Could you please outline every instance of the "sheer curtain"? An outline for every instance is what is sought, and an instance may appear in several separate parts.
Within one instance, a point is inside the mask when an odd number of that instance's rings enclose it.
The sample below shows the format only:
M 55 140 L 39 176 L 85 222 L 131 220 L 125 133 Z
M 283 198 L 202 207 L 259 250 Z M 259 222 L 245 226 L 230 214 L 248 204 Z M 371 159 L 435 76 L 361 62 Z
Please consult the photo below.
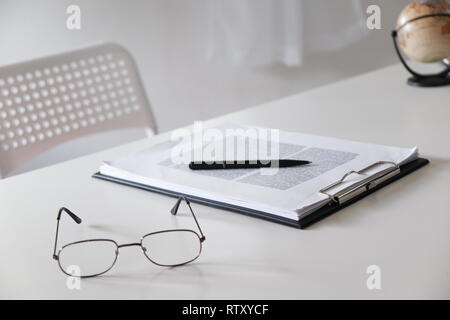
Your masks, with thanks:
M 298 66 L 302 64 L 304 54 L 308 52 L 320 52 L 337 50 L 362 37 L 367 33 L 366 18 L 363 8 L 358 0 L 332 1 L 326 0 L 209 0 L 208 4 L 209 16 L 209 31 L 208 60 L 213 61 L 244 65 L 266 65 L 278 63 L 290 66 Z

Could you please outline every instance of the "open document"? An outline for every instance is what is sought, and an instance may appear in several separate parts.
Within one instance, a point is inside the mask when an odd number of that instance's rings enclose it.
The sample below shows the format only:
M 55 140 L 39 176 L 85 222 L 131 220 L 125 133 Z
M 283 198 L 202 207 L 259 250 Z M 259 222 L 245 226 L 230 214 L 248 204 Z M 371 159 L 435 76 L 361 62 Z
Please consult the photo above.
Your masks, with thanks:
M 196 132 L 181 134 L 173 139 L 151 147 L 136 154 L 104 163 L 100 168 L 100 174 L 131 182 L 177 193 L 267 213 L 293 220 L 298 220 L 330 202 L 332 193 L 336 193 L 380 172 L 393 165 L 402 165 L 418 158 L 418 148 L 402 148 L 362 143 L 338 139 L 238 125 L 224 125 L 213 129 L 212 133 L 207 130 L 195 139 Z M 198 170 L 194 171 L 188 167 L 190 161 L 254 160 L 255 157 L 266 159 L 294 159 L 312 161 L 308 165 L 285 168 Z M 319 191 L 342 178 L 348 171 L 359 171 L 367 167 L 371 168 L 366 172 L 349 176 L 343 183 L 329 190 L 325 193 Z M 370 166 L 383 161 L 380 165 Z

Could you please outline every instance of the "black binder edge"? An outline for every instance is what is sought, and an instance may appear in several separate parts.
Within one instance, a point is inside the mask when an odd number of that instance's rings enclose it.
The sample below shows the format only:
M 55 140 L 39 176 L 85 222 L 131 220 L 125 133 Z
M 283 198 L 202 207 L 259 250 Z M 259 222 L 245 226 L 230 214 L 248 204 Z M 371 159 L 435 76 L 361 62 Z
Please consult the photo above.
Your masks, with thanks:
M 386 180 L 375 187 L 360 194 L 354 198 L 342 204 L 332 203 L 323 207 L 299 220 L 294 220 L 282 217 L 266 212 L 251 209 L 195 196 L 180 193 L 165 189 L 133 182 L 105 175 L 98 172 L 92 175 L 93 178 L 104 180 L 148 191 L 150 191 L 174 197 L 178 197 L 182 195 L 187 197 L 193 202 L 220 209 L 231 211 L 277 223 L 303 229 L 352 204 L 358 201 L 389 184 L 421 168 L 429 163 L 429 159 L 419 158 L 401 166 L 400 167 L 400 173 Z

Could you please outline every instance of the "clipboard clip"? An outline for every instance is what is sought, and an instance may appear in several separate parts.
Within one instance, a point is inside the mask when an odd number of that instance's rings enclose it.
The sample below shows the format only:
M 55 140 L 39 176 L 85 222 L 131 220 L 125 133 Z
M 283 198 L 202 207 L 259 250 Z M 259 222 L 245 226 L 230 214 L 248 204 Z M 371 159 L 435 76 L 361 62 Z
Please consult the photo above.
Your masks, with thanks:
M 360 194 L 369 190 L 392 177 L 400 173 L 400 166 L 394 162 L 388 161 L 380 161 L 358 171 L 349 171 L 338 181 L 320 190 L 319 192 L 329 197 L 334 202 L 332 203 L 342 204 L 352 199 Z M 372 169 L 380 165 L 384 165 L 385 164 L 391 164 L 389 167 L 363 179 L 357 183 L 343 189 L 333 195 L 329 193 L 330 190 L 345 182 L 348 177 L 355 174 L 364 176 Z

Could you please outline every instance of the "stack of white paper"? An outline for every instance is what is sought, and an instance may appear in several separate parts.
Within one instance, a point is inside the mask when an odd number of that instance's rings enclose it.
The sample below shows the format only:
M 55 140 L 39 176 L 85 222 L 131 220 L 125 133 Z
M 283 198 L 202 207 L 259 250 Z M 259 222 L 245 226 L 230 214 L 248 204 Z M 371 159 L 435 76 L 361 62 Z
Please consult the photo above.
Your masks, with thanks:
M 360 170 L 378 161 L 388 161 L 401 165 L 416 159 L 418 155 L 417 148 L 401 148 L 362 143 L 345 140 L 279 131 L 275 148 L 273 139 L 257 137 L 258 143 L 251 143 L 256 137 L 244 136 L 245 151 L 233 159 L 225 156 L 227 152 L 210 152 L 218 145 L 226 145 L 223 140 L 217 139 L 202 145 L 199 149 L 207 152 L 195 152 L 200 147 L 190 141 L 190 145 L 179 141 L 168 141 L 127 157 L 103 164 L 100 169 L 100 174 L 129 181 L 206 199 L 269 213 L 293 220 L 298 220 L 328 203 L 330 199 L 327 195 L 317 192 L 321 189 L 342 178 L 344 174 L 352 170 Z M 193 171 L 188 168 L 188 160 L 199 160 L 198 155 L 204 160 L 240 160 L 252 158 L 252 147 L 261 148 L 261 141 L 268 143 L 270 149 L 277 149 L 278 158 L 298 159 L 312 161 L 310 165 L 286 168 L 256 169 L 237 169 Z M 368 176 L 352 175 L 341 187 L 347 187 Z M 174 150 L 180 150 L 180 146 L 183 152 L 185 163 L 179 163 L 181 157 L 174 157 Z M 386 164 L 370 170 L 370 175 L 385 169 Z M 274 158 L 269 153 L 267 158 Z M 246 129 L 254 128 L 239 126 Z M 223 133 L 225 128 L 220 129 Z

